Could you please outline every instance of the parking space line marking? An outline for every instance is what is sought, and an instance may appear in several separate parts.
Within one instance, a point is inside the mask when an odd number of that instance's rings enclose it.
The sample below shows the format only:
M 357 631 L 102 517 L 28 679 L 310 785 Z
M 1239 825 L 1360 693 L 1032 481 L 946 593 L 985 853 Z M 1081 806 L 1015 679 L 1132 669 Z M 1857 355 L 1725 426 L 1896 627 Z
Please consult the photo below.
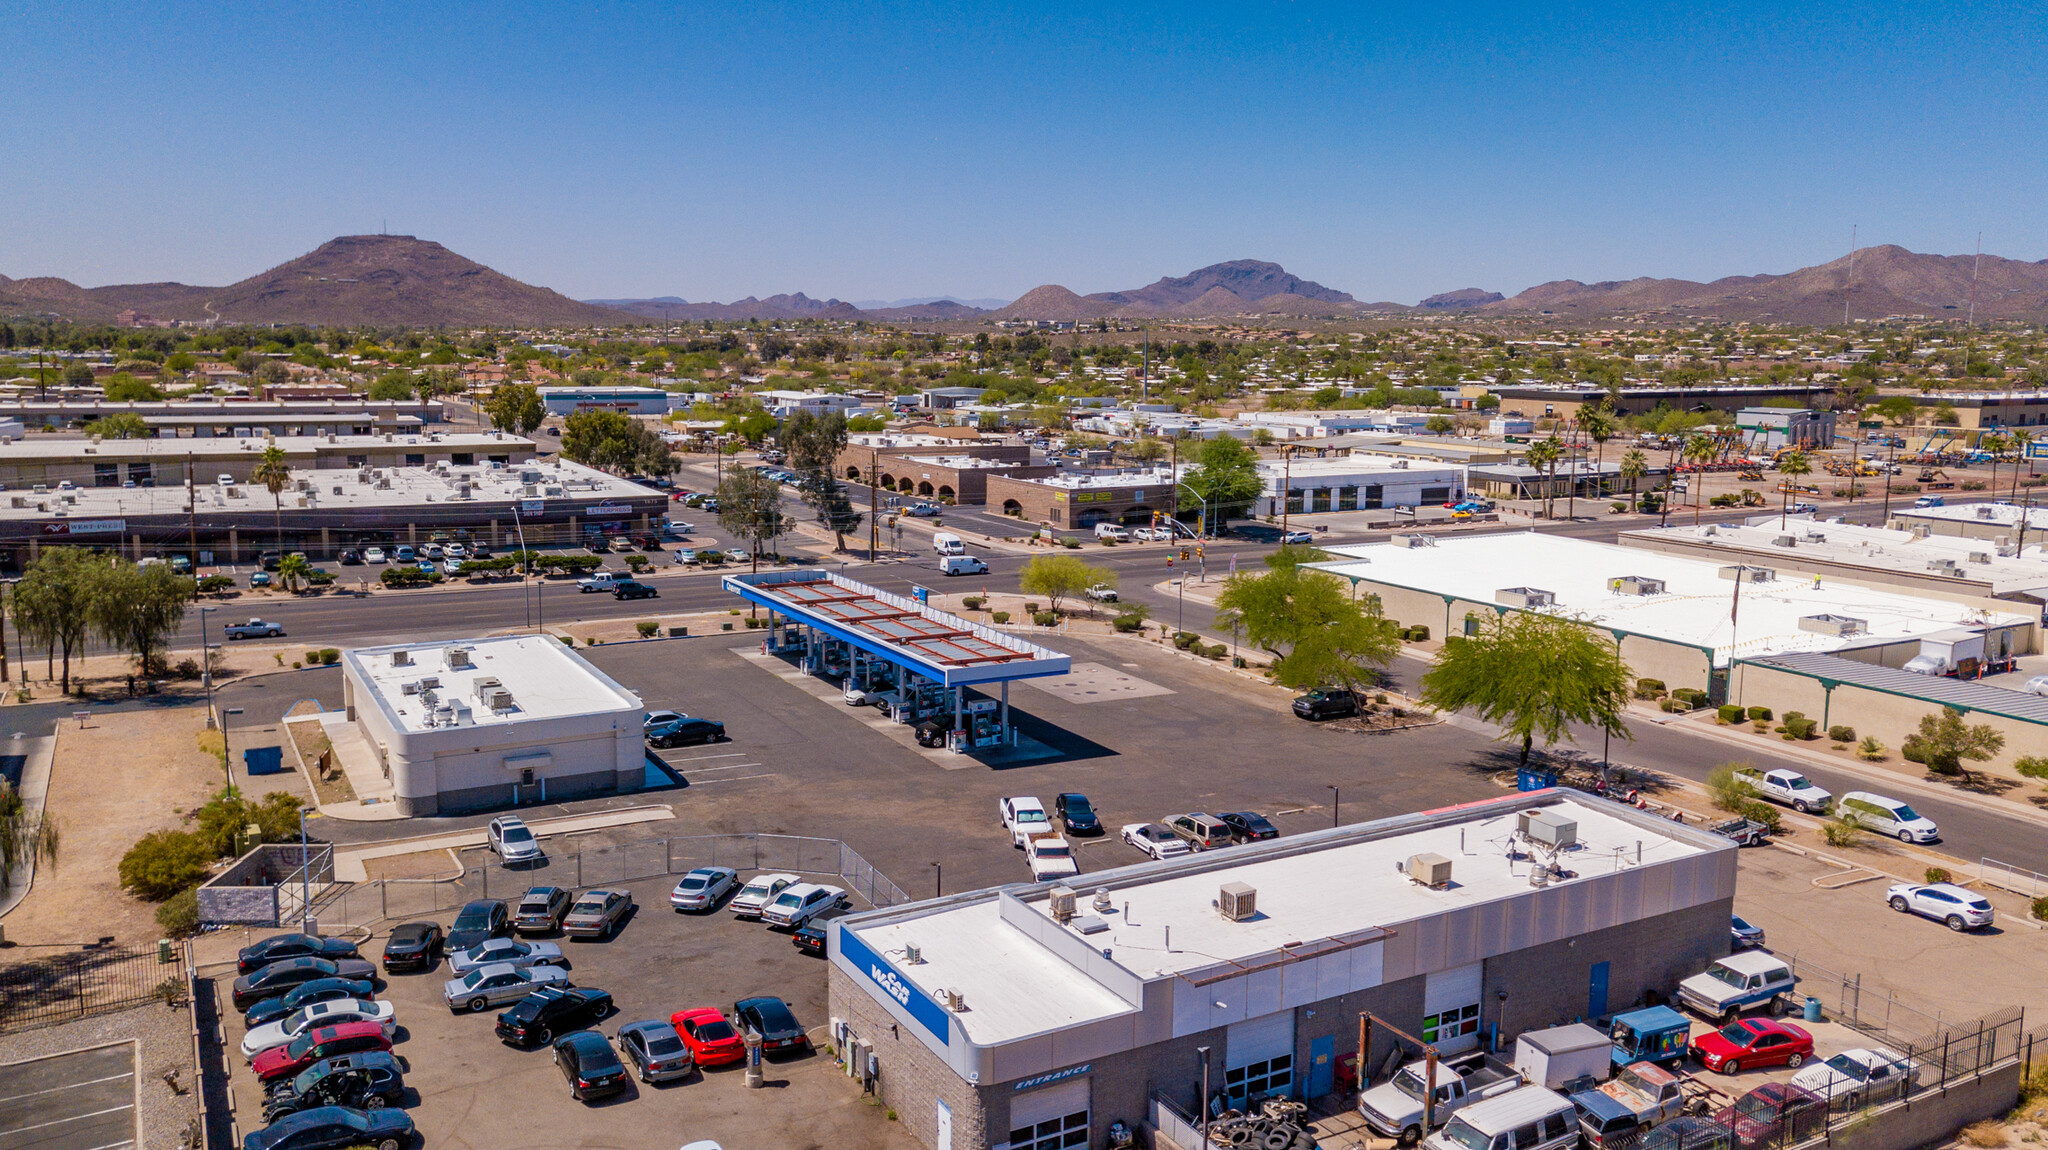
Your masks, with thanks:
M 1297 813 L 1302 813 L 1309 808 L 1293 808 L 1291 809 L 1281 810 L 1274 812 L 1276 816 L 1287 815 Z
M 13 1096 L 0 1097 L 0 1104 L 7 1103 L 65 1090 L 112 1081 L 117 1081 L 131 1077 L 131 1073 L 123 1073 L 96 1079 L 70 1083 L 60 1086 Z
M 116 1147 L 131 1146 L 135 1144 L 133 1139 L 128 1139 L 106 1144 L 96 1147 L 90 1148 L 90 1150 L 112 1150 Z
M 135 1106 L 131 1103 L 85 1114 L 76 1115 L 28 1126 L 17 1127 L 7 1130 L 0 1130 L 0 1135 L 11 1135 L 101 1116 L 107 1114 L 134 1110 Z
M 708 780 L 698 782 L 690 782 L 691 786 L 708 785 L 719 783 L 741 781 L 760 778 L 779 777 L 776 773 L 765 773 L 761 774 Z
M 713 759 L 728 758 L 743 758 L 746 753 L 740 752 L 713 755 L 707 755 L 684 759 L 676 759 L 664 758 L 665 762 L 673 763 L 708 761 Z
M 731 764 L 699 768 L 687 773 L 694 774 L 699 774 L 727 770 L 754 768 L 764 765 L 755 761 L 747 763 Z

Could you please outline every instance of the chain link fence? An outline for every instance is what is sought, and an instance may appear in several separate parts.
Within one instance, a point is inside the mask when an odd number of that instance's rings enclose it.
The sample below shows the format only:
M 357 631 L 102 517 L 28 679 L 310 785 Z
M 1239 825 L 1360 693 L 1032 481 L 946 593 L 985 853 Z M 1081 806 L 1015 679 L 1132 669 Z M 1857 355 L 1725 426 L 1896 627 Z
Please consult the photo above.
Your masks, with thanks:
M 900 888 L 841 840 L 761 834 L 688 836 L 638 841 L 549 857 L 544 866 L 507 866 L 496 862 L 467 868 L 459 875 L 436 880 L 388 879 L 332 886 L 314 896 L 314 913 L 323 934 L 372 929 L 383 922 L 444 917 L 472 899 L 514 900 L 531 887 L 545 885 L 585 889 L 686 872 L 699 867 L 724 866 L 745 872 L 780 871 L 833 880 L 877 908 L 911 901 Z

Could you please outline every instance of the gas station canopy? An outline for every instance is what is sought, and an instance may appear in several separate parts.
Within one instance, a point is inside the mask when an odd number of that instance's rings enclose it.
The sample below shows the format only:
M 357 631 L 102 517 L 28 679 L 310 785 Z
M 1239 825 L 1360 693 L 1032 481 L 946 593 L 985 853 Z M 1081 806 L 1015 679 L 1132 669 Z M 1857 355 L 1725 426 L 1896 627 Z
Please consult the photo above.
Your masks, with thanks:
M 784 617 L 949 688 L 1063 674 L 1070 670 L 1071 656 L 1032 644 L 1006 632 L 969 621 L 919 602 L 825 572 L 799 571 L 728 575 L 723 578 L 724 589 Z

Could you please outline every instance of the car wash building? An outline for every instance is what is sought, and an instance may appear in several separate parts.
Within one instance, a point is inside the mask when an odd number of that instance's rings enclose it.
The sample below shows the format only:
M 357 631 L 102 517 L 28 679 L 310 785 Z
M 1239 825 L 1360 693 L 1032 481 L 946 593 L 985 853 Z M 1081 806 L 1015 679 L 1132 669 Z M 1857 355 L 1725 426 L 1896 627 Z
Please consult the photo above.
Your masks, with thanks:
M 1314 1098 L 1339 1091 L 1359 1046 L 1362 1011 L 1421 1038 L 1446 1055 L 1507 1043 L 1523 1031 L 1609 1014 L 1647 1001 L 1727 952 L 1737 865 L 1732 841 L 1608 801 L 1552 789 L 1087 874 L 1077 881 L 998 887 L 841 918 L 830 925 L 829 1001 L 834 1045 L 927 1147 L 1049 1150 L 1105 1144 L 1112 1123 L 1170 1131 L 1198 1110 L 1204 1084 L 1238 1108 L 1265 1097 Z M 1396 1040 L 1383 1025 L 1372 1030 L 1371 1064 L 1388 1057 Z

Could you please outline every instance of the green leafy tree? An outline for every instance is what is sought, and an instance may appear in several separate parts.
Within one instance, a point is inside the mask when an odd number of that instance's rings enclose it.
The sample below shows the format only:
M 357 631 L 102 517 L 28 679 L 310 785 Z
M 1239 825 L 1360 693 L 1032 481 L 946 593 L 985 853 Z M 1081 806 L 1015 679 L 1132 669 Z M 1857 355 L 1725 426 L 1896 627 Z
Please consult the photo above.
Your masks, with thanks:
M 1181 476 L 1177 509 L 1203 511 L 1207 531 L 1218 532 L 1232 518 L 1245 516 L 1264 490 L 1264 485 L 1258 470 L 1258 455 L 1253 449 L 1234 437 L 1220 435 L 1202 442 L 1193 455 L 1193 465 Z M 1209 515 L 1214 515 L 1214 522 L 1206 522 Z
M 736 436 L 749 444 L 758 445 L 777 429 L 775 418 L 761 409 L 730 414 L 725 421 L 724 430 L 727 434 Z
M 1925 764 L 1931 772 L 1946 775 L 1961 774 L 1963 759 L 1984 761 L 1993 758 L 2005 745 L 2005 737 L 1989 724 L 1968 725 L 1961 711 L 1944 706 L 1942 714 L 1922 716 L 1916 736 Z
M 95 382 L 95 376 L 90 365 L 83 362 L 73 361 L 65 366 L 61 374 L 62 383 L 68 388 L 81 388 L 93 386 Z
M 141 415 L 123 410 L 89 422 L 83 427 L 87 434 L 110 440 L 116 439 L 147 438 L 154 434 Z
M 1903 426 L 1914 422 L 1919 407 L 1910 396 L 1902 395 L 1892 395 L 1879 400 L 1872 409 L 1876 415 L 1895 426 Z
M 736 471 L 719 484 L 715 495 L 719 504 L 718 517 L 721 526 L 736 538 L 747 541 L 757 571 L 759 558 L 765 545 L 788 530 L 788 518 L 782 510 L 780 484 L 758 472 L 743 469 Z
M 497 387 L 483 406 L 484 412 L 498 430 L 521 436 L 530 435 L 542 425 L 547 413 L 537 388 L 525 383 L 506 383 Z
M 165 650 L 180 628 L 197 588 L 192 577 L 177 575 L 165 564 L 141 565 L 119 561 L 99 574 L 93 604 L 93 627 L 107 642 L 125 647 L 134 654 L 138 672 L 145 676 L 162 675 L 167 667 Z
M 385 373 L 372 383 L 368 391 L 368 398 L 375 401 L 403 401 L 412 399 L 415 392 L 415 381 L 410 373 L 400 370 Z
M 98 582 L 106 567 L 106 562 L 79 549 L 66 547 L 47 549 L 23 575 L 14 590 L 17 628 L 52 654 L 61 649 L 63 662 L 61 690 L 68 695 L 71 684 L 69 674 L 71 657 L 91 632 Z
M 1395 624 L 1380 615 L 1376 603 L 1359 604 L 1339 577 L 1302 566 L 1297 555 L 1282 554 L 1268 557 L 1269 570 L 1262 574 L 1240 573 L 1229 578 L 1216 603 L 1221 614 L 1235 616 L 1250 642 L 1275 655 L 1274 681 L 1300 690 L 1337 684 L 1355 690 L 1374 681 L 1400 650 Z
M 283 491 L 289 488 L 292 482 L 290 466 L 283 448 L 273 444 L 264 449 L 257 467 L 252 472 L 252 481 L 262 485 L 274 496 L 274 518 L 277 548 L 282 551 L 281 500 Z
M 787 419 L 778 434 L 778 442 L 785 450 L 790 467 L 799 473 L 802 498 L 817 511 L 817 521 L 835 533 L 835 550 L 844 550 L 844 535 L 860 526 L 865 517 L 854 508 L 845 486 L 835 474 L 835 462 L 848 443 L 849 427 L 843 413 L 836 412 L 820 415 L 809 412 L 798 412 Z
M 58 860 L 61 838 L 56 820 L 45 813 L 30 811 L 24 798 L 5 779 L 0 779 L 0 897 L 10 893 L 17 866 L 24 865 L 34 858 L 54 866 Z
M 118 402 L 157 401 L 165 398 L 163 392 L 152 384 L 125 372 L 119 372 L 109 378 L 105 386 L 105 396 L 108 401 Z
M 1519 764 L 1526 765 L 1536 736 L 1548 743 L 1569 738 L 1573 724 L 1592 726 L 1622 740 L 1633 738 L 1623 719 L 1632 675 L 1612 641 L 1574 618 L 1542 612 L 1511 612 L 1504 616 L 1480 616 L 1477 634 L 1447 637 L 1436 663 L 1421 679 L 1422 701 L 1442 711 L 1468 711 L 1504 729 L 1501 738 L 1520 742 Z
M 562 438 L 562 455 L 570 460 L 606 471 L 665 475 L 673 472 L 678 465 L 666 441 L 649 426 L 619 412 L 591 410 L 574 413 L 565 420 Z
M 123 856 L 118 865 L 118 875 L 122 887 L 144 900 L 161 902 L 195 886 L 204 879 L 217 855 L 194 833 L 178 830 L 158 830 L 137 841 Z
M 1090 564 L 1077 556 L 1062 554 L 1048 554 L 1033 557 L 1020 572 L 1020 588 L 1025 594 L 1045 598 L 1050 611 L 1057 613 L 1063 600 L 1085 594 L 1088 588 L 1101 583 L 1114 588 L 1120 581 L 1115 571 Z

